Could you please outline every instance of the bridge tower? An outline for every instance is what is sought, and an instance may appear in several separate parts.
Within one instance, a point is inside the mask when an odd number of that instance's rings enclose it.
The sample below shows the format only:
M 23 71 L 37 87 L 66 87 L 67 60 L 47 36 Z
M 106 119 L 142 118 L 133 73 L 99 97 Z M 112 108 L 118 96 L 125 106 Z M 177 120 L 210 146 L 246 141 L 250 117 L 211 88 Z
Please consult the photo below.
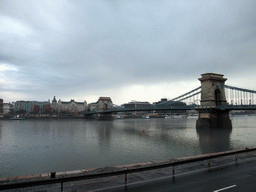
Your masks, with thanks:
M 229 117 L 229 111 L 227 110 L 221 110 L 221 105 L 226 105 L 226 99 L 224 86 L 225 82 L 227 79 L 222 77 L 224 76 L 224 75 L 213 73 L 206 73 L 201 75 L 202 77 L 198 79 L 201 81 L 201 107 L 197 109 L 199 112 L 199 117 L 196 124 L 197 128 L 205 127 L 212 128 L 231 128 L 232 126 L 231 121 Z
M 96 117 L 96 119 L 101 120 L 113 120 L 112 114 L 110 113 L 104 112 L 107 110 L 111 110 L 113 108 L 113 104 L 110 97 L 100 97 L 98 100 L 99 105 L 99 109 L 98 113 L 99 112 Z
M 0 99 L 0 118 L 4 118 L 3 111 L 3 99 Z

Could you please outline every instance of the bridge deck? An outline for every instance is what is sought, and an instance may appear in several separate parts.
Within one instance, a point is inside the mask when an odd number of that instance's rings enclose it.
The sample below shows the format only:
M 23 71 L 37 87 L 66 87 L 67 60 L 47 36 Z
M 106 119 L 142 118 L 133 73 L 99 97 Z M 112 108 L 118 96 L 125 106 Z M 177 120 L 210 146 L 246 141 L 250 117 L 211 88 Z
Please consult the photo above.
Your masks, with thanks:
M 191 105 L 188 105 L 184 106 L 163 106 L 159 107 L 159 106 L 154 107 L 140 108 L 126 108 L 118 109 L 106 110 L 100 113 L 110 113 L 125 112 L 144 111 L 156 111 L 173 110 L 185 110 L 183 111 L 190 110 L 195 110 L 208 109 L 212 109 L 229 110 L 256 110 L 256 105 L 222 105 L 218 106 L 215 108 L 211 106 L 201 106 Z M 94 114 L 98 114 L 100 112 L 96 111 L 90 111 L 92 112 L 83 113 L 86 115 Z

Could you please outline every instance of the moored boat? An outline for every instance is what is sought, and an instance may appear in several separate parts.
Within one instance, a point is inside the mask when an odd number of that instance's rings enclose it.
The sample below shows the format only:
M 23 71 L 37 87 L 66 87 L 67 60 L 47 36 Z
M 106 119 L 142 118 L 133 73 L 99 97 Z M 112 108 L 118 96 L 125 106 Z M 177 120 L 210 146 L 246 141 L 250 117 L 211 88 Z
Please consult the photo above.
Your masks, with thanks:
M 10 120 L 25 120 L 25 118 L 18 117 L 20 116 L 18 114 L 16 117 L 15 115 L 12 119 L 11 117 Z

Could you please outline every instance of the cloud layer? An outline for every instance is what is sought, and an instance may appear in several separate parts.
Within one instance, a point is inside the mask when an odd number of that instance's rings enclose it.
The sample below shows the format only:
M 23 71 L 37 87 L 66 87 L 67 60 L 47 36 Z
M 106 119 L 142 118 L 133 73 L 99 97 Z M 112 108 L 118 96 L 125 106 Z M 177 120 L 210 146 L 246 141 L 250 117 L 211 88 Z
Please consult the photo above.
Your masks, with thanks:
M 215 72 L 223 74 L 228 78 L 227 84 L 256 89 L 254 74 L 256 70 L 255 59 L 256 41 L 256 2 L 247 0 L 191 1 L 186 0 L 178 1 L 158 0 L 160 1 L 132 0 L 119 1 L 115 0 L 96 0 L 74 1 L 70 0 L 46 1 L 29 0 L 31 1 L 6 0 L 0 2 L 0 96 L 5 101 L 28 100 L 38 100 L 43 101 L 54 96 L 63 100 L 76 99 L 74 100 L 93 102 L 97 100 L 99 96 L 110 96 L 114 103 L 120 104 L 132 100 L 147 100 L 151 102 L 156 101 L 163 97 L 171 98 L 179 94 L 199 86 L 198 78 L 202 72 Z

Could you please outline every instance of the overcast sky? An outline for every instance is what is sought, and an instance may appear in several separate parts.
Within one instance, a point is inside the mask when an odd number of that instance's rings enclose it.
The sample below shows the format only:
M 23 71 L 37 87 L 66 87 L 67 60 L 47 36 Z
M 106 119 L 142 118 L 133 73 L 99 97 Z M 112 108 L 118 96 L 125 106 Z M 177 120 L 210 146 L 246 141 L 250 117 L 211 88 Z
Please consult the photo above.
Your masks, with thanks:
M 56 96 L 57 100 L 68 101 L 72 99 L 79 101 L 96 102 L 100 96 L 110 96 L 114 104 L 121 104 L 133 100 L 155 102 L 165 97 L 170 99 L 200 86 L 198 79 L 202 73 L 212 72 L 224 74 L 227 79 L 226 84 L 256 90 L 256 1 L 252 0 L 150 0 L 30 0 L 23 1 L 17 0 L 0 0 L 0 97 L 6 102 L 21 100 L 32 100 L 45 101 Z

